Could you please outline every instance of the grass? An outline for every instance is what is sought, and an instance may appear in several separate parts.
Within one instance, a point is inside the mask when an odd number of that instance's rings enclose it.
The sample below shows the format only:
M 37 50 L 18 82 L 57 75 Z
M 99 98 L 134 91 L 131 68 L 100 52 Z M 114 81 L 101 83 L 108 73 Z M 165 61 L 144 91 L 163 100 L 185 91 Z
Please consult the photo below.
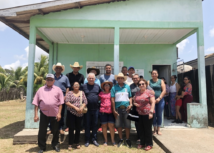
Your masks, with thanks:
M 0 153 L 36 153 L 39 149 L 37 145 L 37 144 L 14 145 L 13 144 L 13 136 L 24 128 L 25 111 L 25 107 L 26 103 L 18 100 L 16 100 L 12 101 L 0 102 Z M 73 150 L 72 153 L 83 153 L 87 152 L 88 153 L 142 153 L 147 152 L 141 149 L 141 150 L 136 149 L 136 145 L 135 145 L 130 149 L 125 146 L 123 146 L 120 148 L 115 147 L 111 146 L 110 145 L 106 147 L 107 146 L 100 145 L 100 147 L 96 147 L 92 145 L 89 145 L 88 149 L 83 146 L 78 150 Z M 154 141 L 154 146 L 152 150 L 149 151 L 149 153 L 162 153 L 164 152 Z M 67 144 L 61 144 L 61 153 L 67 153 L 71 151 L 69 151 L 67 149 Z M 47 148 L 47 153 L 56 153 L 48 143 Z M 82 141 L 84 140 L 79 140 Z

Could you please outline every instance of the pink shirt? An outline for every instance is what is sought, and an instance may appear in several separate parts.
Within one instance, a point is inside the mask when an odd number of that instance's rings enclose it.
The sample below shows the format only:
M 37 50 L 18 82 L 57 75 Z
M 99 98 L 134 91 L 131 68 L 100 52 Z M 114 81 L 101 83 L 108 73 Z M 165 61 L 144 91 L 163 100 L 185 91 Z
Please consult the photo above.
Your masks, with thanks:
M 39 88 L 39 89 L 36 93 L 34 97 L 33 102 L 32 104 L 38 106 L 44 115 L 51 117 L 56 117 L 58 113 L 59 109 L 59 106 L 63 104 L 64 102 L 64 98 L 62 90 L 58 87 L 54 85 L 51 87 L 50 88 L 45 85 L 45 86 Z
M 106 113 L 110 113 L 108 114 L 112 113 L 111 102 L 111 93 L 106 93 L 100 92 L 99 95 L 100 99 L 101 97 L 100 111 L 101 112 Z
M 150 98 L 155 96 L 153 95 L 152 95 L 150 90 L 146 89 L 148 90 L 144 91 L 144 93 L 140 93 L 140 91 L 137 91 L 135 95 L 135 102 L 141 106 L 137 107 L 137 109 L 136 109 L 139 115 L 148 115 L 150 111 L 151 107 Z M 154 112 L 155 114 L 155 111 Z

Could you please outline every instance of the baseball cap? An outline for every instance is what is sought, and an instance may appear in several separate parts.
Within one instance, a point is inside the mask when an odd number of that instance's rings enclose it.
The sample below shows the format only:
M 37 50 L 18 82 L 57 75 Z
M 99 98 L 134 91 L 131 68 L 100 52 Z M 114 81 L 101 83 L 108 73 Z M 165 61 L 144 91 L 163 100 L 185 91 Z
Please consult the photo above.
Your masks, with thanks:
M 46 78 L 53 78 L 54 80 L 54 75 L 52 74 L 48 74 L 47 73 Z
M 128 69 L 128 70 L 133 69 L 135 70 L 136 69 L 132 66 L 131 65 Z

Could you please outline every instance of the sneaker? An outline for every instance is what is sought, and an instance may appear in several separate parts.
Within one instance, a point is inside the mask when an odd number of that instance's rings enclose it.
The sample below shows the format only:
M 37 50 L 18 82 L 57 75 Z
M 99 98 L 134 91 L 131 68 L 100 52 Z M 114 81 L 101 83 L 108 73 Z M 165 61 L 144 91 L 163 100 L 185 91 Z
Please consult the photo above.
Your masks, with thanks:
M 99 145 L 95 139 L 93 142 L 93 144 L 98 147 L 99 147 Z
M 102 132 L 102 128 L 100 128 L 99 127 L 98 132 Z
M 124 140 L 119 140 L 118 143 L 118 147 L 120 147 L 124 144 Z
M 179 119 L 178 119 L 176 123 L 183 123 L 183 121 Z
M 126 141 L 126 143 L 127 147 L 131 148 L 132 147 L 131 142 L 128 138 Z
M 176 118 L 175 120 L 170 123 L 177 123 L 178 120 Z

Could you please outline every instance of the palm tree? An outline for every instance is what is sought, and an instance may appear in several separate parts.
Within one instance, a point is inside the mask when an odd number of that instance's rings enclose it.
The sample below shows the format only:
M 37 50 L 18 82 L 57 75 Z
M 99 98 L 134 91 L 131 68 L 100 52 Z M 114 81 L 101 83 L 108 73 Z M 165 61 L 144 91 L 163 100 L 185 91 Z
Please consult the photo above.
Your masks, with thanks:
M 43 84 L 45 83 L 45 79 L 46 75 L 48 72 L 48 57 L 44 55 L 41 55 L 40 62 L 35 63 L 34 73 L 35 81 L 34 79 L 34 84 Z
M 8 76 L 4 75 L 6 74 L 0 73 L 0 91 L 4 89 L 7 90 L 9 90 L 12 85 L 13 87 L 14 83 L 10 80 L 10 76 Z

